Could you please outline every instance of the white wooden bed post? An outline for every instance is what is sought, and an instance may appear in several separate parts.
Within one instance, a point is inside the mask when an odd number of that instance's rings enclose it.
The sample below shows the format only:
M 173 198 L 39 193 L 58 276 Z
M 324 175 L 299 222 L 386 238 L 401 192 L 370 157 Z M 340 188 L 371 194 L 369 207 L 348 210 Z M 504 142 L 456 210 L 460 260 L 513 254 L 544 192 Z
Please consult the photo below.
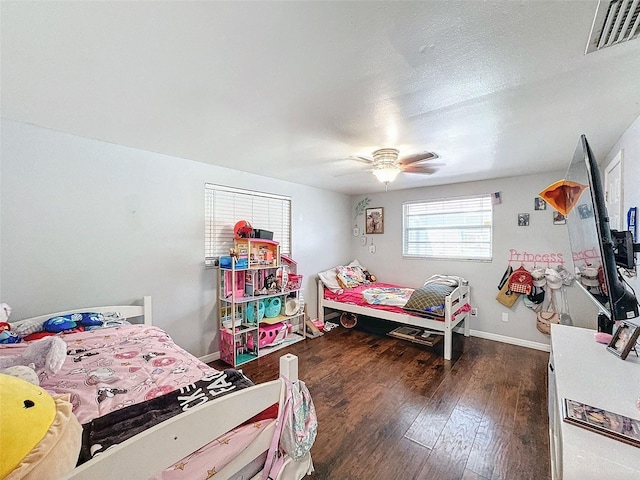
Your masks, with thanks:
M 152 324 L 152 303 L 151 296 L 144 296 L 143 299 L 143 306 L 144 324 L 147 325 L 151 326 Z
M 323 305 L 324 293 L 324 286 L 321 279 L 319 277 L 317 280 L 317 298 L 318 316 L 318 320 L 324 324 L 324 309 Z
M 286 354 L 280 357 L 280 375 L 283 376 L 293 383 L 298 381 L 298 359 L 296 355 L 290 354 Z

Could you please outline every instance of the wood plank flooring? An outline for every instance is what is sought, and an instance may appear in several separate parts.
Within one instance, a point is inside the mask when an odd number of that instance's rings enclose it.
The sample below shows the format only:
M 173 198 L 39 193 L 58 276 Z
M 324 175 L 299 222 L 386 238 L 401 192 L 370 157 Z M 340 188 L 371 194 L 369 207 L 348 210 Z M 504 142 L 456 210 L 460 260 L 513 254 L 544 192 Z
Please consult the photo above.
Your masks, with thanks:
M 302 342 L 244 365 L 242 370 L 257 383 L 277 378 L 279 354 L 292 353 L 299 357 L 300 378 L 304 380 L 312 393 L 319 421 L 318 437 L 312 451 L 316 473 L 311 478 L 320 479 L 415 480 L 550 480 L 546 377 L 548 353 L 471 337 L 456 336 L 457 358 L 450 362 L 443 361 L 441 347 L 432 349 L 392 338 L 340 327 L 319 338 Z M 215 368 L 226 368 L 222 362 L 212 362 Z

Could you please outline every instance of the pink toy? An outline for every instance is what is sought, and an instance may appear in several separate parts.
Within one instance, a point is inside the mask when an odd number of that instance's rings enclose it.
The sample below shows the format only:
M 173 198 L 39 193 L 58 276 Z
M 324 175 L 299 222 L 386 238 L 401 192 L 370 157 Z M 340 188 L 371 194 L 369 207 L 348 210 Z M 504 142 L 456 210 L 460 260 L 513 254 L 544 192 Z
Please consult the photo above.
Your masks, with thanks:
M 274 346 L 280 344 L 285 340 L 289 327 L 287 323 L 283 322 L 278 322 L 271 325 L 263 325 L 259 326 L 258 343 L 260 349 L 268 345 Z M 254 344 L 253 336 L 250 336 L 247 341 L 247 347 L 251 350 L 253 350 Z
M 604 332 L 598 332 L 594 334 L 594 338 L 596 342 L 607 345 L 609 344 L 612 338 L 612 335 Z

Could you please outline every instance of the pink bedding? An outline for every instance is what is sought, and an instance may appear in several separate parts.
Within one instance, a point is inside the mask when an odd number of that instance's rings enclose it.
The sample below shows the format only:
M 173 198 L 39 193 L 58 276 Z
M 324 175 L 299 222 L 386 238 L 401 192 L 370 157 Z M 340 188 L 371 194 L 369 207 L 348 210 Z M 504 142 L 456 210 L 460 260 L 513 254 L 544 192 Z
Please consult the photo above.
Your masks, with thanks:
M 336 293 L 332 292 L 328 289 L 324 288 L 324 298 L 326 299 L 343 303 L 347 303 L 378 310 L 383 310 L 396 313 L 407 314 L 411 314 L 400 307 L 388 305 L 372 304 L 368 303 L 363 297 L 362 292 L 367 289 L 374 288 L 404 288 L 396 285 L 379 282 L 374 282 L 372 283 L 360 285 L 356 287 L 345 289 L 340 293 Z
M 140 325 L 131 325 L 114 328 L 101 329 L 70 334 L 62 334 L 61 338 L 67 343 L 67 357 L 61 370 L 54 375 L 40 374 L 40 385 L 50 393 L 69 393 L 74 407 L 73 411 L 81 424 L 121 408 L 171 392 L 196 381 L 207 375 L 215 374 L 216 370 L 203 363 L 175 344 L 168 334 L 156 327 Z M 15 345 L 16 351 L 27 346 L 29 341 Z
M 326 288 L 324 290 L 324 299 L 344 303 L 351 304 L 378 310 L 383 310 L 391 312 L 420 317 L 420 315 L 415 314 L 400 307 L 390 305 L 374 304 L 369 303 L 365 300 L 362 291 L 373 288 L 405 288 L 396 285 L 378 282 L 360 285 L 356 287 L 345 289 L 339 292 L 333 292 Z M 471 306 L 466 302 L 452 314 L 452 321 L 460 312 L 467 312 L 471 310 Z M 433 320 L 444 321 L 444 317 L 428 316 Z
M 51 393 L 70 393 L 74 413 L 82 424 L 120 409 L 173 392 L 196 382 L 217 375 L 218 371 L 208 366 L 175 344 L 168 334 L 156 327 L 141 325 L 132 325 L 60 335 L 67 344 L 67 357 L 61 370 L 54 375 L 40 374 L 40 385 Z M 196 469 L 200 467 L 202 478 L 206 478 L 207 472 L 218 471 L 246 447 L 271 420 L 263 420 L 239 427 L 211 443 L 165 471 L 159 478 L 197 478 Z M 206 396 L 190 392 L 179 397 L 183 411 L 207 401 Z M 18 354 L 31 342 L 3 346 L 1 355 Z M 217 392 L 231 387 L 229 383 L 215 386 Z

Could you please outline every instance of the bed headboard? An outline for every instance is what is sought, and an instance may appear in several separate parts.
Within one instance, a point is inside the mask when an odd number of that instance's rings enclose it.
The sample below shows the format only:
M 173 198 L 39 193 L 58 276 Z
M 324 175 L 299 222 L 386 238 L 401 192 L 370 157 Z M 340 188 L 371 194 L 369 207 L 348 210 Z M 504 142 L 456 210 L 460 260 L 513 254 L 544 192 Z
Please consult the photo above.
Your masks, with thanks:
M 142 323 L 146 325 L 152 325 L 152 319 L 151 296 L 143 296 L 142 305 L 121 305 L 93 307 L 87 307 L 47 314 L 11 322 L 11 324 L 17 324 L 28 321 L 30 322 L 45 321 L 52 317 L 74 313 L 82 313 L 86 312 L 97 313 L 101 313 L 118 312 L 122 319 L 126 319 L 132 323 Z

